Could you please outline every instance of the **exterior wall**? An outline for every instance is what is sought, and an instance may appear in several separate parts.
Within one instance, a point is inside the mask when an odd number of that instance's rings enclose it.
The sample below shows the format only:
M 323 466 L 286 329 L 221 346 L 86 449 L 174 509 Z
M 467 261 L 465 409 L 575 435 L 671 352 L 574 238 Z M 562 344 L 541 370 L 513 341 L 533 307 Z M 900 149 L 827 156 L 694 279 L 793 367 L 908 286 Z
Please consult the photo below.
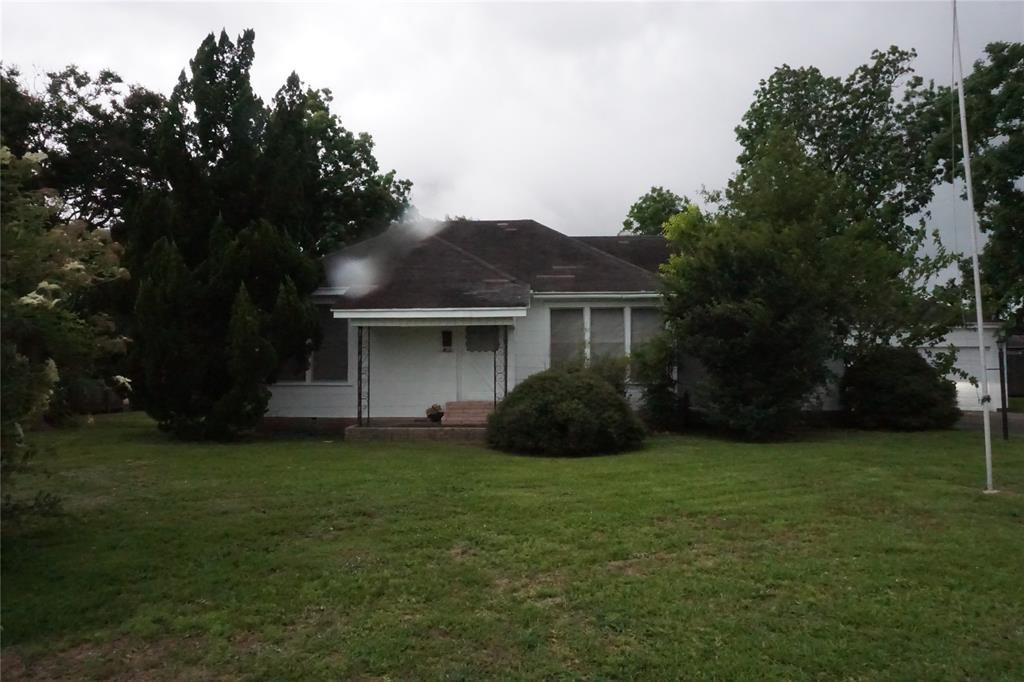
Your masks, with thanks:
M 515 382 L 512 381 L 512 362 L 510 357 L 510 389 L 528 376 L 550 368 L 550 311 L 554 308 L 645 308 L 657 307 L 658 299 L 621 299 L 612 297 L 595 299 L 589 298 L 548 300 L 533 298 L 527 316 L 518 320 L 515 331 Z M 626 351 L 629 351 L 630 327 L 627 322 L 624 326 Z M 589 314 L 584 313 L 584 328 L 589 328 Z
M 457 400 L 486 400 L 493 396 L 493 354 L 486 352 L 468 352 L 465 347 L 465 327 L 374 327 L 371 332 L 370 383 L 371 418 L 421 418 L 429 405 Z M 282 419 L 325 420 L 352 419 L 357 414 L 356 377 L 357 368 L 356 332 L 353 326 L 349 331 L 349 380 L 344 382 L 283 382 L 273 386 L 267 417 L 274 421 Z M 555 301 L 534 298 L 526 316 L 517 319 L 514 327 L 509 327 L 508 386 L 510 390 L 527 377 L 550 367 L 550 312 L 552 308 L 609 307 L 650 307 L 652 302 L 614 299 L 562 299 Z M 951 344 L 959 350 L 956 366 L 974 377 L 981 377 L 975 332 L 971 329 L 955 329 L 936 350 L 947 350 Z M 1002 393 L 998 371 L 996 329 L 994 325 L 986 328 L 986 360 L 993 409 L 1002 408 Z M 957 384 L 959 406 L 966 411 L 980 411 L 980 388 L 963 379 L 950 375 Z M 682 357 L 680 368 L 680 388 L 693 392 L 703 375 L 703 370 L 695 363 Z M 835 385 L 820 393 L 815 409 L 834 410 L 839 408 Z M 441 352 L 440 331 L 446 328 L 453 330 L 453 352 Z M 927 356 L 929 349 L 920 349 Z
M 379 327 L 370 329 L 370 417 L 421 417 L 429 406 L 435 403 L 442 404 L 457 399 L 456 353 L 460 343 L 459 334 L 453 334 L 453 352 L 442 352 L 441 327 Z
M 371 327 L 370 356 L 370 418 L 404 418 L 423 417 L 425 409 L 432 404 L 460 400 L 485 400 L 493 398 L 494 356 L 488 352 L 470 352 L 465 349 L 465 326 Z M 330 419 L 353 418 L 357 415 L 356 374 L 358 370 L 356 330 L 354 325 L 349 329 L 349 381 L 328 383 L 283 382 L 272 386 L 272 396 L 267 416 L 273 419 Z M 525 317 L 516 318 L 515 326 L 508 329 L 508 390 L 527 377 L 550 367 L 550 310 L 554 307 L 652 307 L 653 301 L 630 301 L 608 298 L 549 301 L 534 299 Z M 453 330 L 453 352 L 441 352 L 441 329 Z

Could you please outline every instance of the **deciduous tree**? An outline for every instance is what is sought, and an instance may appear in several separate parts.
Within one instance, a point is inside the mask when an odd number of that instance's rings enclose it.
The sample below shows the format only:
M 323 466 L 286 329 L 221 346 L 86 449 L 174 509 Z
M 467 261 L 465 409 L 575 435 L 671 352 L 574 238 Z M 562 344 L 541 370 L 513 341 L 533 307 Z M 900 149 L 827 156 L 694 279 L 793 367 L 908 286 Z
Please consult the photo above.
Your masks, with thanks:
M 631 206 L 623 223 L 623 231 L 643 235 L 656 235 L 661 234 L 664 223 L 673 216 L 681 212 L 689 203 L 688 199 L 660 186 L 654 186 Z
M 989 44 L 985 50 L 985 58 L 975 63 L 973 71 L 964 78 L 968 131 L 971 148 L 974 197 L 981 228 L 988 237 L 982 256 L 981 268 L 986 292 L 986 314 L 1005 320 L 1010 328 L 1024 328 L 1024 112 L 1024 43 L 1000 43 Z M 932 113 L 935 133 L 931 147 L 931 158 L 941 166 L 946 181 L 951 181 L 954 173 L 963 178 L 963 153 L 959 123 L 959 105 L 956 91 L 943 87 L 938 90 Z M 964 215 L 959 230 L 970 225 L 968 216 Z M 965 261 L 964 276 L 970 281 L 969 263 Z

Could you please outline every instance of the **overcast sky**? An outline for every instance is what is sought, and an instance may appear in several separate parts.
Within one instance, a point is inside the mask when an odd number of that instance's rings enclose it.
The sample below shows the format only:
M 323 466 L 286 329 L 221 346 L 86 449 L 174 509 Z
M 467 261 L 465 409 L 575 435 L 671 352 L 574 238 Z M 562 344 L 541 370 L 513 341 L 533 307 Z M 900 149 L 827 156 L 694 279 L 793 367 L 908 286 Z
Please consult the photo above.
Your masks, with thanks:
M 611 234 L 617 232 L 630 203 L 654 183 L 691 195 L 702 186 L 721 187 L 735 170 L 735 129 L 759 81 L 780 64 L 819 66 L 826 74 L 843 75 L 867 60 L 872 49 L 895 45 L 918 50 L 917 72 L 946 85 L 950 78 L 951 6 L 949 2 L 882 3 L 470 4 L 24 4 L 2 3 L 2 60 L 32 74 L 73 62 L 91 71 L 110 66 L 128 80 L 168 93 L 205 34 L 224 28 L 233 36 L 249 26 L 257 31 L 254 86 L 268 100 L 293 69 L 310 85 L 332 89 L 335 109 L 349 129 L 372 133 L 381 166 L 414 181 L 414 204 L 426 217 L 462 214 L 478 219 L 533 218 L 570 234 Z M 965 61 L 974 62 L 988 41 L 1024 39 L 1024 2 L 962 2 L 959 9 Z

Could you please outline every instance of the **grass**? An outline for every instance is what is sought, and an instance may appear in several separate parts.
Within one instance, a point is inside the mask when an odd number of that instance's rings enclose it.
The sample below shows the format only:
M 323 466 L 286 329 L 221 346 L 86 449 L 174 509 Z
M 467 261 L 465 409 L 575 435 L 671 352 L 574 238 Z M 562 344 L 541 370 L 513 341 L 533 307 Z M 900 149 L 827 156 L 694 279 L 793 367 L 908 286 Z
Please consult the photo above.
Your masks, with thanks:
M 351 445 L 319 439 L 267 441 L 236 445 L 182 444 L 167 440 L 142 416 L 101 417 L 91 426 L 39 435 L 57 454 L 44 462 L 54 474 L 43 483 L 64 496 L 69 514 L 61 520 L 3 529 L 3 679 L 207 679 L 312 680 L 363 679 L 1020 680 L 1024 664 L 1024 441 L 995 442 L 998 495 L 983 495 L 980 434 L 965 432 L 903 434 L 836 431 L 776 445 L 739 444 L 696 436 L 653 439 L 643 451 L 622 456 L 569 460 L 516 457 L 464 446 Z
M 1010 412 L 1020 413 L 1024 413 L 1024 397 L 1010 397 L 1007 404 Z

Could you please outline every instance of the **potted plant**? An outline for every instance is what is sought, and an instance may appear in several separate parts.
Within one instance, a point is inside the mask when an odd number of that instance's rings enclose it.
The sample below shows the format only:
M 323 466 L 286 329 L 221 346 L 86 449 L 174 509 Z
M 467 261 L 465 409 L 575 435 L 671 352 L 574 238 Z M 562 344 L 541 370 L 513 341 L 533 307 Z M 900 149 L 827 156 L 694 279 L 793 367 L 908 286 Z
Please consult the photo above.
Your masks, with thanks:
M 434 404 L 425 410 L 426 417 L 436 424 L 440 422 L 444 414 L 444 409 L 438 404 Z

